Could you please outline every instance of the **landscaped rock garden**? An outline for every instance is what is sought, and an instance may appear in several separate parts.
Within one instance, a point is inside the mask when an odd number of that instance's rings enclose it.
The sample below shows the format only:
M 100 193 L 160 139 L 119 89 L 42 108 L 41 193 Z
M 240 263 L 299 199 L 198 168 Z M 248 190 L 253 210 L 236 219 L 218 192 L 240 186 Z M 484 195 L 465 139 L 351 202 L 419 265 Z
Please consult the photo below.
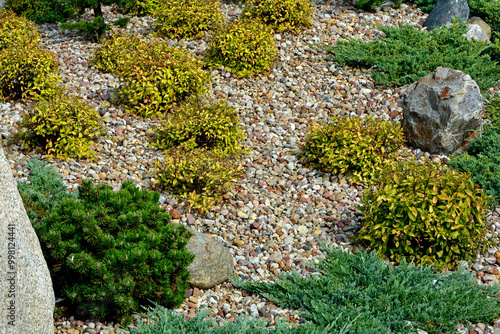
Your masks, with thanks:
M 399 124 L 404 114 L 403 104 L 408 93 L 401 85 L 418 81 L 409 74 L 405 82 L 376 81 L 371 69 L 353 67 L 353 63 L 367 65 L 361 50 L 359 59 L 351 60 L 332 49 L 352 38 L 362 42 L 378 41 L 391 34 L 383 29 L 408 24 L 419 32 L 428 15 L 413 4 L 377 7 L 374 12 L 366 12 L 347 2 L 313 0 L 310 25 L 298 19 L 285 28 L 275 27 L 266 34 L 265 22 L 252 22 L 255 26 L 244 32 L 235 24 L 215 38 L 210 26 L 183 40 L 181 28 L 167 30 L 168 24 L 150 15 L 133 16 L 117 6 L 103 6 L 103 18 L 112 30 L 94 36 L 100 43 L 91 41 L 60 23 L 39 23 L 40 48 L 53 54 L 58 67 L 56 71 L 65 95 L 56 101 L 23 95 L 5 99 L 0 105 L 0 133 L 4 149 L 15 179 L 19 182 L 29 181 L 32 173 L 26 164 L 33 155 L 56 169 L 70 193 L 89 180 L 108 185 L 117 192 L 126 180 L 141 189 L 160 192 L 159 203 L 170 215 L 175 226 L 181 225 L 199 232 L 197 244 L 205 248 L 207 261 L 214 261 L 217 269 L 197 276 L 185 293 L 184 300 L 173 312 L 192 320 L 205 307 L 219 324 L 245 315 L 266 320 L 273 326 L 280 318 L 295 325 L 311 319 L 253 292 L 266 292 L 265 288 L 242 288 L 230 280 L 221 281 L 233 265 L 235 278 L 267 283 L 295 270 L 304 279 L 318 275 L 318 268 L 313 268 L 308 262 L 318 263 L 328 255 L 327 248 L 335 246 L 349 251 L 359 249 L 361 240 L 355 240 L 365 217 L 360 207 L 373 173 L 398 173 L 388 167 L 390 161 L 431 161 L 437 166 L 449 166 L 452 155 L 439 155 L 403 143 L 401 128 L 382 125 L 375 131 L 364 132 L 368 125 L 346 123 L 352 133 L 366 141 L 352 141 L 352 158 L 377 156 L 367 164 L 349 164 L 350 155 L 318 156 L 324 138 L 334 138 L 338 131 L 323 132 L 322 124 L 344 117 L 362 119 L 369 123 Z M 492 286 L 499 281 L 500 245 L 500 207 L 479 196 L 477 213 L 485 208 L 484 229 L 476 226 L 491 242 L 476 256 L 474 247 L 461 248 L 467 258 L 450 257 L 435 263 L 439 271 L 455 270 L 460 263 L 472 272 L 478 284 Z M 80 114 L 65 116 L 82 125 L 80 130 L 90 142 L 53 139 L 40 147 L 40 140 L 19 129 L 35 124 L 25 116 L 34 110 L 49 110 L 84 103 L 89 107 Z M 171 78 L 156 61 L 156 55 L 168 53 L 165 62 L 181 60 L 185 74 L 207 85 L 185 85 L 171 96 L 160 89 L 140 90 L 148 69 L 158 69 L 155 75 Z M 54 321 L 54 333 L 115 333 L 118 323 L 92 318 L 84 312 L 67 313 L 66 301 L 60 301 Z M 216 40 L 220 49 L 232 41 L 223 37 L 234 31 L 262 40 L 259 51 L 244 57 L 267 54 L 255 67 L 238 67 L 233 59 L 210 55 Z M 221 17 L 210 17 L 214 26 L 225 20 L 233 23 L 248 14 L 243 3 L 224 1 L 220 4 Z M 499 92 L 498 77 L 493 77 L 494 85 L 475 77 L 480 69 L 470 66 L 456 69 L 471 75 L 466 81 L 478 80 L 477 90 L 492 101 Z M 500 333 L 500 322 L 455 324 L 462 333 L 492 333 Z M 194 135 L 198 128 L 207 129 L 216 123 L 226 127 L 212 137 L 225 135 L 223 140 L 204 140 L 210 130 Z M 135 38 L 142 47 L 144 66 L 131 56 L 134 47 L 126 44 Z M 373 136 L 378 131 L 396 137 L 390 144 L 383 138 L 382 152 Z M 201 186 L 214 191 L 204 193 L 190 186 L 201 179 L 200 175 L 212 181 Z M 481 183 L 479 176 L 474 181 L 494 195 L 495 183 Z M 131 329 L 145 318 L 139 314 L 133 313 Z M 432 265 L 429 255 L 415 254 L 416 259 Z M 131 19 L 123 28 L 112 23 L 126 17 Z M 198 163 L 196 172 L 188 171 L 190 159 Z M 436 171 L 438 175 L 446 174 L 450 185 L 459 177 Z M 87 10 L 80 18 L 93 19 L 94 12 Z M 455 162 L 456 169 L 471 165 L 467 161 Z M 113 45 L 112 40 L 123 55 L 112 54 Z M 306 149 L 316 140 L 316 151 Z M 371 247 L 383 251 L 383 247 L 373 242 Z M 398 262 L 402 259 L 396 254 L 389 259 Z M 199 96 L 200 100 L 190 100 L 189 94 Z M 495 122 L 483 116 L 485 125 Z M 475 133 L 467 132 L 463 137 L 473 138 Z M 46 132 L 42 137 L 53 138 L 54 134 Z M 46 90 L 43 85 L 38 87 L 42 96 Z M 465 142 L 457 153 L 466 151 Z M 161 44 L 152 33 L 164 39 Z M 206 166 L 220 166 L 207 171 Z M 79 98 L 67 101 L 68 95 Z M 201 114 L 190 114 L 191 108 Z M 202 63 L 207 57 L 210 66 Z

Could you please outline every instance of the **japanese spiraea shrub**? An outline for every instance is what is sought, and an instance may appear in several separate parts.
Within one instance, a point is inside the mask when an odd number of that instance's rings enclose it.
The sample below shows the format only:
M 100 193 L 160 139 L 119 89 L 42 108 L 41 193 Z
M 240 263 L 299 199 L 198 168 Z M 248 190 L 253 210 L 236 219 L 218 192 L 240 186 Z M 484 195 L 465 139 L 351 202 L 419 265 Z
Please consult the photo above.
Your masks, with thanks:
M 159 3 L 159 7 L 154 16 L 156 20 L 155 30 L 157 31 L 159 36 L 167 38 L 200 38 L 205 36 L 206 32 L 225 22 L 220 9 L 220 3 L 216 0 L 206 0 L 202 1 L 196 0 L 167 0 Z
M 14 11 L 18 15 L 23 16 L 36 23 L 46 23 L 63 22 L 74 15 L 74 11 L 73 9 L 67 0 L 5 0 L 5 9 Z
M 349 172 L 353 174 L 352 182 L 369 182 L 373 174 L 378 171 L 386 164 L 393 160 L 404 143 L 403 132 L 399 123 L 387 121 L 379 118 L 367 117 L 363 119 L 356 117 L 337 117 L 329 123 L 315 124 L 310 127 L 307 133 L 303 150 L 304 157 L 312 163 L 314 167 L 328 173 L 342 174 Z
M 160 116 L 172 108 L 174 104 L 184 102 L 188 97 L 198 96 L 206 92 L 209 81 L 209 74 L 202 69 L 203 62 L 190 56 L 181 50 L 168 46 L 163 42 L 156 40 L 150 43 L 144 44 L 125 62 L 123 67 L 119 74 L 122 79 L 122 84 L 116 101 L 128 107 L 130 111 L 145 117 L 153 117 Z
M 483 216 L 488 198 L 479 187 L 474 185 L 469 176 L 441 166 L 437 163 L 425 161 L 420 163 L 413 160 L 394 164 L 388 164 L 379 174 L 373 187 L 368 188 L 362 200 L 363 204 L 360 209 L 364 216 L 361 229 L 354 238 L 395 262 L 400 262 L 403 258 L 428 265 L 432 264 L 438 268 L 455 267 L 462 260 L 475 261 L 478 252 L 484 251 L 489 244 L 486 237 L 487 229 Z
M 57 64 L 52 53 L 46 51 L 30 45 L 17 45 L 0 50 L 0 99 L 4 99 L 15 100 L 23 98 L 38 98 L 47 97 L 62 89 L 56 85 L 60 80 L 58 75 L 54 74 L 57 68 Z
M 158 9 L 158 6 L 161 0 L 137 0 L 131 2 L 127 4 L 125 9 L 126 9 L 127 14 L 139 16 L 151 15 L 155 14 Z
M 176 307 L 183 301 L 189 278 L 187 267 L 194 259 L 194 255 L 188 252 L 185 247 L 192 234 L 182 226 L 174 226 L 171 222 L 171 217 L 158 205 L 159 193 L 138 189 L 132 182 L 124 181 L 119 192 L 114 192 L 110 186 L 102 184 L 94 186 L 90 180 L 84 180 L 78 191 L 78 200 L 72 199 L 64 200 L 34 227 L 40 240 L 43 252 L 51 273 L 55 290 L 65 295 L 70 301 L 88 311 L 95 317 L 113 319 L 128 317 L 133 311 L 140 311 L 139 305 L 147 305 L 151 301 L 167 307 Z
M 223 26 L 217 30 L 212 40 L 206 57 L 208 62 L 211 67 L 218 67 L 222 65 L 231 69 L 231 71 L 241 77 L 245 77 L 262 72 L 269 72 L 276 58 L 277 52 L 274 38 L 270 29 L 261 23 L 244 20 L 239 19 Z
M 174 196 L 187 202 L 190 207 L 202 213 L 211 208 L 216 201 L 220 200 L 221 196 L 231 189 L 232 183 L 238 179 L 242 174 L 242 155 L 233 153 L 223 152 L 219 150 L 211 150 L 201 147 L 189 151 L 185 147 L 181 147 L 169 149 L 163 161 L 157 161 L 157 173 L 158 177 L 157 182 L 160 188 L 169 190 Z
M 35 47 L 39 45 L 41 39 L 35 24 L 24 17 L 15 15 L 12 11 L 2 10 L 0 13 L 0 50 L 10 47 L 16 47 L 22 45 L 28 45 L 32 47 Z
M 459 156 L 453 155 L 449 166 L 457 171 L 469 173 L 473 182 L 479 185 L 487 195 L 491 196 L 491 203 L 494 207 L 500 204 L 500 126 L 486 125 L 481 136 L 473 139 L 470 144 L 465 149 L 465 153 Z
M 85 101 L 75 96 L 69 97 L 61 91 L 47 99 L 43 99 L 38 102 L 22 116 L 18 135 L 25 145 L 35 148 L 36 147 L 42 148 L 50 156 L 54 156 L 62 159 L 91 157 L 94 152 L 92 148 L 95 139 L 106 133 L 100 116 L 96 110 L 88 106 Z
M 121 69 L 122 69 L 127 61 L 130 61 L 131 57 L 140 50 L 143 50 L 147 48 L 147 42 L 135 34 L 124 32 L 118 32 L 113 34 L 110 38 L 107 38 L 103 44 L 95 51 L 91 58 L 90 65 L 91 65 L 100 70 L 107 73 L 119 74 Z
M 169 149 L 174 147 L 183 146 L 189 150 L 200 148 L 216 149 L 237 154 L 243 152 L 242 142 L 245 137 L 240 125 L 237 110 L 223 102 L 207 104 L 198 99 L 191 99 L 191 100 L 175 109 L 158 128 L 156 134 L 156 140 L 154 145 L 162 149 Z
M 288 30 L 298 31 L 310 25 L 313 11 L 311 4 L 306 0 L 246 0 L 244 9 L 243 16 L 252 20 L 258 20 L 263 23 L 270 26 L 275 31 L 280 32 Z
M 48 211 L 57 206 L 63 200 L 69 198 L 76 198 L 76 192 L 71 193 L 67 192 L 67 187 L 63 182 L 61 176 L 54 167 L 48 166 L 46 162 L 40 161 L 33 157 L 25 163 L 31 174 L 28 182 L 18 182 L 17 187 L 23 201 L 25 209 L 32 224 L 38 224 Z

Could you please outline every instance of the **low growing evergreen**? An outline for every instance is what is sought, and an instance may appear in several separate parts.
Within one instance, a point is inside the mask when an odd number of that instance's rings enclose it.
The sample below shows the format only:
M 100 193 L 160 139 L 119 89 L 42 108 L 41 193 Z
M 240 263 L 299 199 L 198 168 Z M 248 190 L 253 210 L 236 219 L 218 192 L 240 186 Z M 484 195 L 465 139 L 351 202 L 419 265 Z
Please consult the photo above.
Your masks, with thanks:
M 45 258 L 50 269 L 55 290 L 69 298 L 74 303 L 98 318 L 122 319 L 124 325 L 130 322 L 130 313 L 139 310 L 139 306 L 155 302 L 167 307 L 176 307 L 183 301 L 189 278 L 187 267 L 194 259 L 194 255 L 188 252 L 185 247 L 191 234 L 183 225 L 175 226 L 171 223 L 171 217 L 158 205 L 159 193 L 139 189 L 130 182 L 124 182 L 119 192 L 114 192 L 110 186 L 102 184 L 95 186 L 88 180 L 84 180 L 78 191 L 78 200 L 72 198 L 63 200 L 34 227 L 39 238 Z
M 338 333 L 361 334 L 371 333 L 398 334 L 414 333 L 418 329 L 433 333 L 450 333 L 455 331 L 457 323 L 489 323 L 500 316 L 500 299 L 495 298 L 499 291 L 499 286 L 478 285 L 472 274 L 461 268 L 454 272 L 445 274 L 435 273 L 431 267 L 417 267 L 404 261 L 397 268 L 392 268 L 388 261 L 379 259 L 375 252 L 361 251 L 351 254 L 338 249 L 327 249 L 326 258 L 316 265 L 308 264 L 321 272 L 307 280 L 296 272 L 285 274 L 273 283 L 232 280 L 234 284 L 252 293 L 260 294 L 282 307 L 302 310 L 299 314 L 309 323 L 314 324 L 315 328 L 322 328 L 325 333 Z
M 445 26 L 435 29 L 431 32 L 420 31 L 409 25 L 398 28 L 379 26 L 378 28 L 387 35 L 379 41 L 367 42 L 352 38 L 347 41 L 340 41 L 334 46 L 327 46 L 326 49 L 331 52 L 331 58 L 343 65 L 370 68 L 375 70 L 370 74 L 377 83 L 389 86 L 402 86 L 416 81 L 435 70 L 438 66 L 459 70 L 470 75 L 478 84 L 482 91 L 498 84 L 500 79 L 500 62 L 492 59 L 491 50 L 485 43 L 474 41 L 468 41 L 463 35 L 467 30 L 467 24 L 456 22 L 449 28 Z

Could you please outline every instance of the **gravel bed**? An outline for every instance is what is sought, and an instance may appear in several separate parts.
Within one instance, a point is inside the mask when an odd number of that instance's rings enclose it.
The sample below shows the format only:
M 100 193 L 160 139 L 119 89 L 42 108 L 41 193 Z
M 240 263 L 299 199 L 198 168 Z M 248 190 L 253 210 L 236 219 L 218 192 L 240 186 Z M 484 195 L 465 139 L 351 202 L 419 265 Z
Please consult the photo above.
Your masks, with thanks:
M 247 175 L 235 185 L 234 191 L 224 196 L 224 201 L 203 216 L 188 212 L 185 206 L 163 192 L 160 202 L 166 210 L 179 210 L 180 218 L 175 220 L 208 234 L 228 247 L 234 255 L 236 275 L 258 281 L 267 280 L 294 269 L 306 277 L 311 275 L 304 262 L 317 261 L 324 255 L 318 244 L 317 237 L 328 245 L 350 247 L 349 237 L 358 229 L 360 215 L 357 208 L 363 194 L 363 188 L 352 184 L 342 176 L 325 174 L 301 163 L 297 158 L 308 126 L 311 122 L 326 121 L 333 115 L 373 115 L 397 121 L 402 111 L 396 100 L 400 97 L 399 90 L 376 86 L 367 71 L 338 65 L 325 58 L 326 54 L 314 48 L 317 43 L 334 44 L 339 40 L 351 37 L 368 41 L 378 38 L 381 34 L 376 25 L 395 26 L 407 23 L 419 28 L 427 15 L 413 6 L 402 5 L 401 9 L 386 8 L 375 13 L 362 12 L 345 3 L 314 0 L 314 19 L 312 27 L 298 34 L 286 33 L 275 34 L 279 56 L 271 73 L 241 80 L 222 67 L 211 72 L 211 97 L 224 99 L 237 109 L 252 152 L 245 162 Z M 55 160 L 50 162 L 62 175 L 69 189 L 74 189 L 86 178 L 107 183 L 118 189 L 122 181 L 130 180 L 144 188 L 150 188 L 154 181 L 155 161 L 163 156 L 161 152 L 148 146 L 157 121 L 125 113 L 120 108 L 108 103 L 119 84 L 117 76 L 99 72 L 88 64 L 98 45 L 85 41 L 74 33 L 61 30 L 55 25 L 41 25 L 44 47 L 56 55 L 64 85 L 74 94 L 86 99 L 89 105 L 98 109 L 108 127 L 108 136 L 96 144 L 96 160 L 66 161 Z M 209 307 L 217 320 L 232 319 L 240 314 L 269 318 L 284 317 L 296 322 L 300 318 L 290 310 L 279 308 L 264 298 L 249 295 L 226 282 L 208 290 L 190 289 L 178 312 L 188 318 L 194 317 L 200 308 Z M 0 103 L 0 131 L 14 175 L 19 182 L 27 179 L 28 171 L 21 163 L 33 155 L 42 156 L 24 148 L 11 139 L 21 116 L 29 106 L 19 103 Z M 114 325 L 71 319 L 56 319 L 54 333 L 114 333 Z M 470 267 L 477 272 L 478 283 L 492 284 L 500 278 L 496 259 L 500 257 L 499 249 L 492 249 Z M 199 58 L 208 45 L 207 40 L 170 40 L 171 45 L 182 46 Z M 126 29 L 145 36 L 152 32 L 154 19 L 133 17 Z M 224 1 L 221 8 L 229 20 L 241 15 L 241 5 Z M 500 208 L 488 216 L 493 240 L 498 240 Z M 404 148 L 400 154 L 423 156 L 446 162 L 447 157 L 431 156 L 425 152 Z M 107 23 L 124 16 L 111 7 L 104 7 Z M 476 324 L 476 333 L 493 333 L 484 324 Z

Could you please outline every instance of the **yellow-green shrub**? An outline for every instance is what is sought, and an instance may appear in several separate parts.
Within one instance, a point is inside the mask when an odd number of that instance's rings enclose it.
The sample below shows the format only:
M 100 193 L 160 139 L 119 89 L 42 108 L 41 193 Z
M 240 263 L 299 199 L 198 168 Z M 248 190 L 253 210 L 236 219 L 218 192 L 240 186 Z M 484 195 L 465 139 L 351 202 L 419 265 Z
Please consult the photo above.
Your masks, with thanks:
M 363 205 L 359 207 L 364 216 L 361 229 L 355 237 L 355 239 L 378 251 L 397 263 L 406 258 L 427 264 L 433 264 L 439 268 L 456 266 L 461 259 L 475 261 L 477 253 L 485 250 L 489 243 L 485 237 L 487 230 L 483 217 L 487 197 L 482 190 L 473 184 L 469 175 L 459 173 L 434 163 L 410 161 L 393 164 L 388 164 L 380 173 L 375 183 L 376 187 L 369 187 L 363 198 Z
M 23 17 L 16 16 L 12 11 L 6 11 L 2 10 L 0 13 L 0 50 L 11 46 L 26 45 L 33 47 L 38 46 L 40 42 L 40 36 L 34 23 Z
M 155 14 L 158 9 L 158 5 L 159 7 L 160 0 L 138 0 L 131 2 L 126 5 L 126 12 L 131 15 L 142 16 Z
M 53 73 L 56 71 L 57 65 L 53 54 L 35 47 L 28 45 L 19 45 L 6 48 L 0 51 L 0 99 L 18 99 L 28 97 L 36 98 L 50 95 L 59 89 L 57 85 L 59 77 Z
M 206 92 L 209 81 L 209 74 L 202 69 L 202 61 L 195 59 L 178 49 L 171 47 L 160 41 L 155 41 L 140 47 L 123 65 L 123 69 L 118 73 L 122 78 L 123 84 L 120 89 L 117 101 L 127 106 L 130 111 L 145 117 L 153 117 L 162 115 L 171 108 L 175 103 L 179 103 L 191 96 L 197 96 Z
M 200 38 L 204 36 L 205 32 L 224 22 L 224 18 L 221 13 L 219 1 L 215 0 L 167 0 L 160 3 L 154 16 L 156 20 L 156 30 L 161 37 L 170 38 Z
M 207 55 L 207 59 L 210 66 L 215 67 L 222 65 L 229 68 L 240 77 L 245 77 L 260 72 L 268 72 L 276 58 L 277 52 L 274 38 L 270 29 L 261 23 L 242 20 L 237 20 L 220 28 L 216 33 L 211 43 Z
M 395 158 L 398 150 L 404 143 L 403 133 L 400 124 L 370 117 L 363 119 L 356 117 L 338 117 L 328 124 L 313 125 L 308 131 L 304 148 L 304 156 L 317 168 L 329 173 L 342 174 L 348 171 L 353 172 L 352 182 L 365 182 L 370 180 L 371 176 L 385 164 Z
M 160 187 L 170 190 L 175 196 L 188 202 L 191 207 L 202 213 L 211 208 L 214 203 L 219 200 L 224 193 L 231 189 L 231 184 L 241 176 L 241 171 L 242 155 L 230 154 L 216 150 L 208 150 L 204 148 L 197 148 L 193 150 L 186 150 L 183 146 L 167 150 L 165 160 L 158 163 L 157 167 L 158 181 Z
M 48 155 L 55 156 L 62 159 L 67 159 L 71 157 L 79 158 L 88 157 L 94 152 L 91 149 L 95 139 L 106 133 L 100 116 L 96 110 L 88 106 L 82 99 L 75 97 L 69 97 L 60 91 L 48 99 L 43 99 L 37 102 L 28 112 L 23 115 L 19 128 L 18 137 L 29 147 L 40 147 L 47 151 Z
M 237 110 L 228 106 L 223 102 L 205 105 L 199 100 L 192 100 L 175 109 L 162 124 L 157 131 L 157 139 L 154 146 L 164 149 L 168 149 L 182 145 L 189 150 L 197 148 L 218 149 L 236 154 L 242 151 L 242 142 L 244 134 L 240 126 Z
M 118 32 L 104 42 L 94 53 L 91 58 L 90 64 L 103 72 L 119 74 L 120 70 L 124 67 L 125 63 L 130 60 L 137 51 L 147 48 L 147 42 L 136 35 L 132 33 L 126 33 Z
M 244 17 L 258 20 L 265 24 L 270 26 L 276 31 L 281 32 L 287 30 L 299 30 L 306 26 L 310 26 L 313 10 L 311 4 L 306 0 L 247 0 L 243 13 Z

